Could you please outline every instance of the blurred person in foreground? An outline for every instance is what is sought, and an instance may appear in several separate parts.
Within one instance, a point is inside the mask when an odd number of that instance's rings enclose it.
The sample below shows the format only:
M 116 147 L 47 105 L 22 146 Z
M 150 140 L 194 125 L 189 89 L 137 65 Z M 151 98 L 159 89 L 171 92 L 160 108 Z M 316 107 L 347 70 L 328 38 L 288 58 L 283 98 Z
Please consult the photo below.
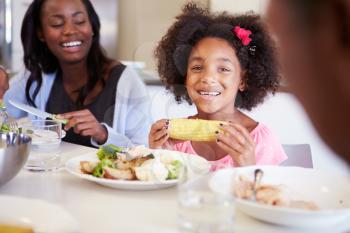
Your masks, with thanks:
M 272 30 L 276 34 L 280 49 L 280 54 L 283 73 L 290 89 L 296 96 L 302 104 L 321 137 L 337 154 L 350 164 L 350 125 L 348 121 L 350 117 L 350 0 L 314 0 L 310 1 L 300 0 L 271 0 L 267 12 L 267 20 Z

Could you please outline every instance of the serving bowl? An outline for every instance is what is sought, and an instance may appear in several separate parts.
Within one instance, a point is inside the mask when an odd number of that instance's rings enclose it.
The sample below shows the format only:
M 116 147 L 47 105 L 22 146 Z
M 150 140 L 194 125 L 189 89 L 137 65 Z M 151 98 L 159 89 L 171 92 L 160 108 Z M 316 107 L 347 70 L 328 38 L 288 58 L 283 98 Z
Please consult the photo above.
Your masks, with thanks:
M 0 187 L 6 183 L 16 176 L 18 172 L 19 172 L 26 162 L 28 158 L 31 147 L 31 138 L 23 134 L 18 134 L 11 132 L 7 133 L 0 133 Z

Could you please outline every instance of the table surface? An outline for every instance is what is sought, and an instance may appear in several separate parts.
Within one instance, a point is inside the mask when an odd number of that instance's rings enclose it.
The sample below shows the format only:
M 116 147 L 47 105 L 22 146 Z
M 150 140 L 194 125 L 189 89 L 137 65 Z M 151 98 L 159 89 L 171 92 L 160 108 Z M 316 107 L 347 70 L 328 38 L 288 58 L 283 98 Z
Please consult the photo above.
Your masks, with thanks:
M 81 179 L 70 174 L 63 168 L 55 172 L 31 172 L 24 169 L 12 180 L 0 188 L 0 194 L 34 198 L 48 201 L 61 206 L 66 210 L 74 217 L 82 233 L 97 232 L 136 232 L 173 233 L 177 232 L 176 226 L 177 204 L 177 191 L 175 187 L 160 190 L 146 191 L 128 191 L 109 188 L 86 180 Z M 236 210 L 235 227 L 235 233 L 244 232 L 244 233 L 255 232 L 265 233 L 295 232 L 315 232 L 315 229 L 295 229 L 277 226 L 256 220 Z M 63 163 L 73 157 L 96 152 L 96 149 L 62 142 L 61 148 L 62 158 Z M 323 229 L 317 229 L 317 232 L 336 232 L 336 229 Z

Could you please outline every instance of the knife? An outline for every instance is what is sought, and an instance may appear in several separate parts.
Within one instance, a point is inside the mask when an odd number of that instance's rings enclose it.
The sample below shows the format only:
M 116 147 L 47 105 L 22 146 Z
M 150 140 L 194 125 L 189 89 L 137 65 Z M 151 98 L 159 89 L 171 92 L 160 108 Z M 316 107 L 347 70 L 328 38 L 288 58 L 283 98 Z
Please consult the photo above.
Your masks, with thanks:
M 31 106 L 20 103 L 17 102 L 13 100 L 9 100 L 9 103 L 17 108 L 22 110 L 26 112 L 34 115 L 40 118 L 44 119 L 49 118 L 55 121 L 59 122 L 63 124 L 67 124 L 68 120 L 64 119 L 59 119 L 58 120 L 57 115 L 48 113 L 40 110 Z

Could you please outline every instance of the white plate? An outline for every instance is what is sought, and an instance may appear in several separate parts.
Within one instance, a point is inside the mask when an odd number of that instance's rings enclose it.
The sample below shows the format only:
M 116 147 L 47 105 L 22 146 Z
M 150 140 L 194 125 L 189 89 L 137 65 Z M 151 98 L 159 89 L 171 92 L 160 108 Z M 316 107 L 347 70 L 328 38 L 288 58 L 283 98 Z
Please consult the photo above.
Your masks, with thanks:
M 118 189 L 131 190 L 151 190 L 167 188 L 173 186 L 177 184 L 178 180 L 154 181 L 122 180 L 117 180 L 102 178 L 98 178 L 88 174 L 81 173 L 80 168 L 80 161 L 98 161 L 96 154 L 89 154 L 73 158 L 67 161 L 66 166 L 66 170 L 72 174 L 80 178 L 98 183 L 98 184 L 109 187 Z M 176 156 L 187 164 L 187 166 L 191 166 L 193 171 L 194 168 L 202 170 L 209 170 L 210 166 L 208 162 L 204 159 L 198 156 L 190 155 L 178 152 L 163 150 L 153 150 L 153 154 L 156 156 L 164 156 L 164 160 L 166 156 L 172 157 Z M 189 159 L 182 159 L 187 158 Z
M 234 169 L 227 169 L 216 172 L 210 183 L 211 188 L 215 191 L 224 193 L 231 192 L 230 185 L 232 186 L 232 176 L 244 174 L 253 179 L 254 169 L 259 168 L 264 171 L 264 175 L 262 179 L 262 183 L 276 185 L 283 184 L 291 191 L 292 197 L 298 200 L 313 201 L 321 210 L 314 211 L 283 207 L 277 207 L 240 199 L 236 201 L 237 207 L 243 212 L 255 218 L 268 222 L 281 225 L 297 227 L 322 227 L 333 226 L 337 224 L 346 224 L 347 230 L 350 230 L 350 213 L 350 177 L 337 176 L 312 169 L 293 167 L 261 166 L 255 167 L 250 167 Z
M 79 232 L 79 228 L 77 223 L 75 219 L 65 210 L 59 206 L 42 200 L 19 197 L 0 195 L 0 224 L 15 225 L 21 226 L 25 226 L 33 228 L 34 232 L 57 233 L 74 233 Z

